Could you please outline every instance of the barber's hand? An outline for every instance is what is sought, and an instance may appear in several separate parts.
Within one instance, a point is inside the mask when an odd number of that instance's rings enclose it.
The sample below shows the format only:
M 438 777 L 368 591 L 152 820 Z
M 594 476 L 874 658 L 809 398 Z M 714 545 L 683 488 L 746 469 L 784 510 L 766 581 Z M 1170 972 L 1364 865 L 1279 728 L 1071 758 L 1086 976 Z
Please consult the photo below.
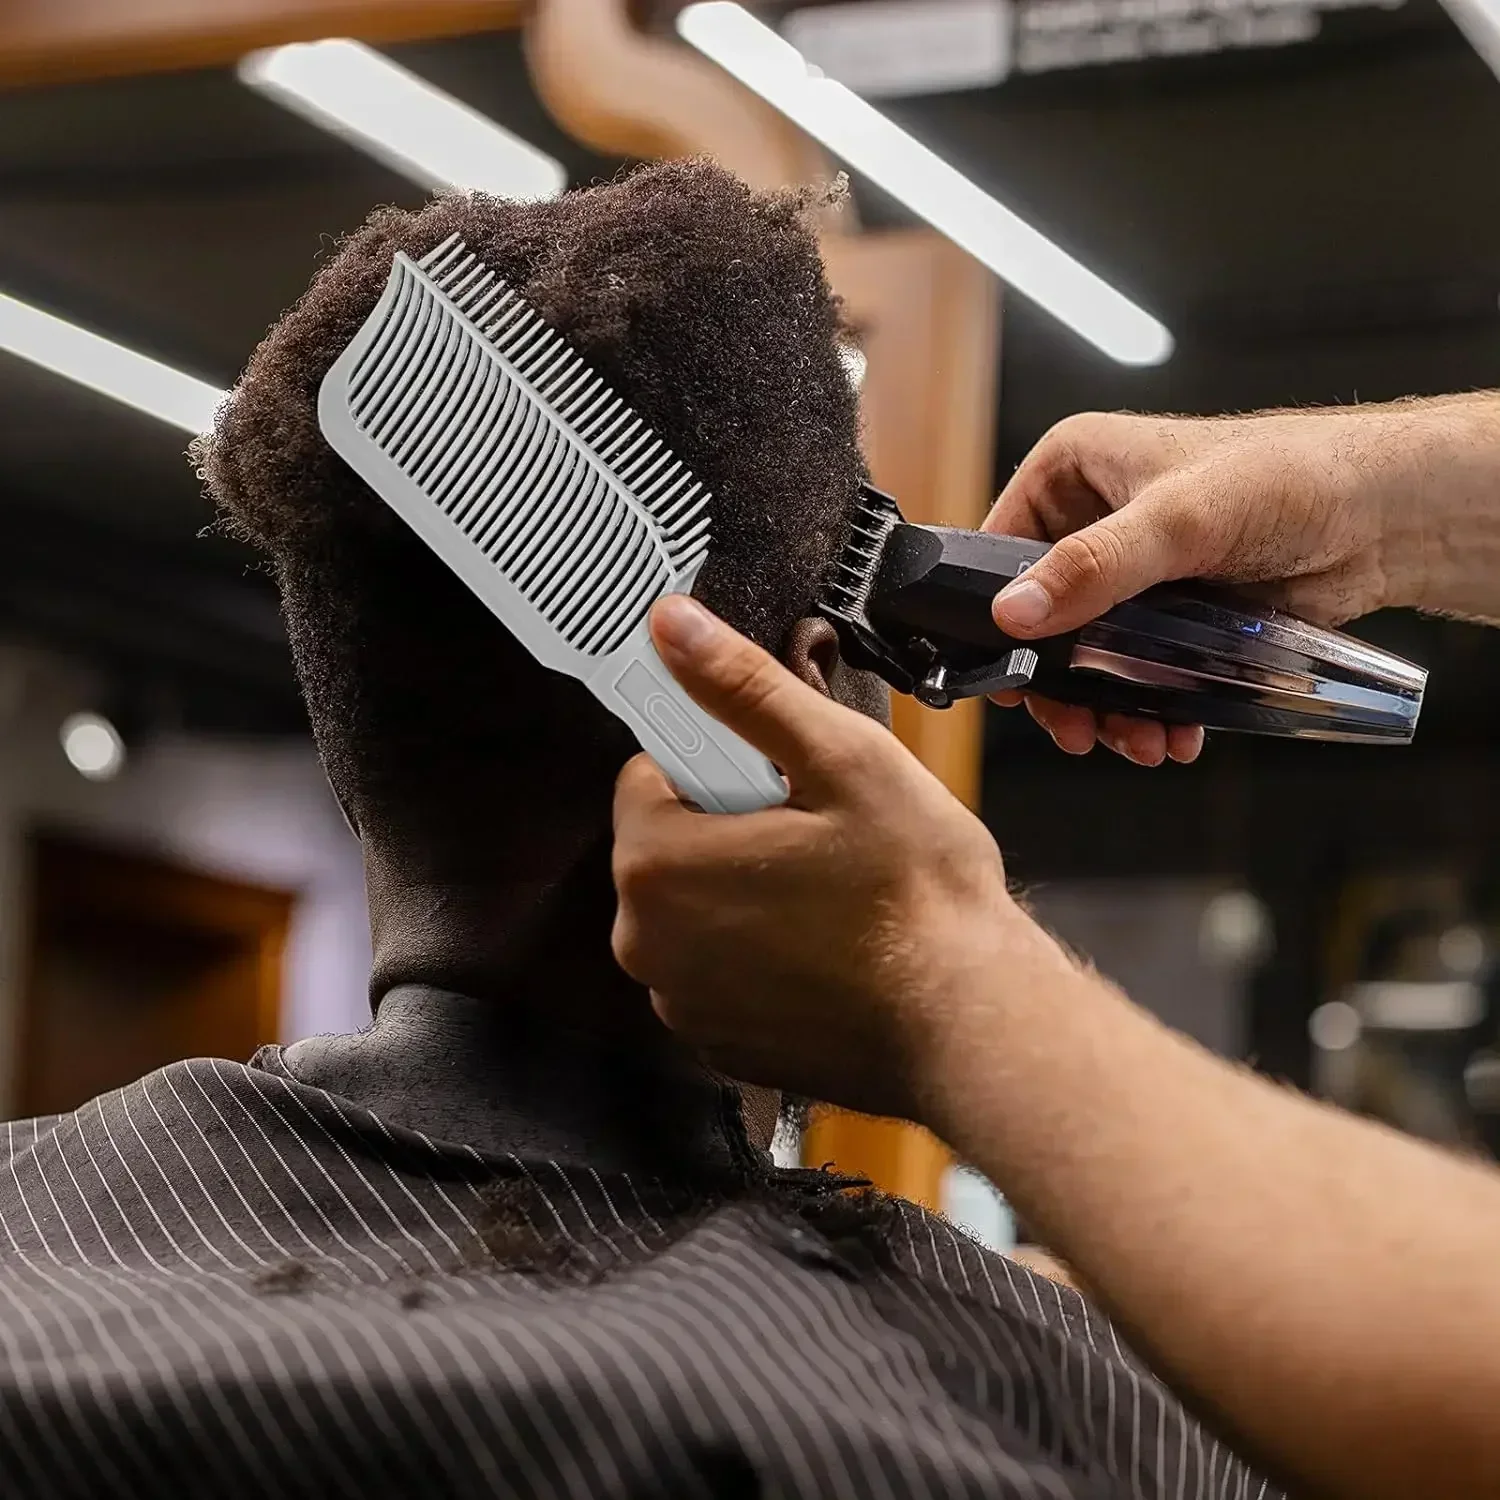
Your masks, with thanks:
M 995 619 L 1010 634 L 1025 638 L 1073 630 L 1151 585 L 1195 576 L 1255 586 L 1245 591 L 1322 624 L 1339 624 L 1388 603 L 1381 488 L 1374 481 L 1400 428 L 1387 407 L 1206 420 L 1093 414 L 1071 417 L 1051 430 L 1025 459 L 991 511 L 985 530 L 1056 542 L 1051 551 L 996 599 Z M 1098 739 L 1142 764 L 1193 760 L 1203 746 L 1201 729 L 1155 724 L 1030 697 L 1027 706 L 1062 749 L 1085 754 Z M 1007 707 L 1021 701 L 1021 694 L 998 697 Z
M 923 1121 L 958 1021 L 1002 982 L 1026 983 L 1027 973 L 1070 967 L 1070 960 L 1010 899 L 998 850 L 985 828 L 883 727 L 827 699 L 689 598 L 674 595 L 656 606 L 652 632 L 661 657 L 696 700 L 777 763 L 790 783 L 788 804 L 744 815 L 708 815 L 686 808 L 648 757 L 636 757 L 621 774 L 616 796 L 614 872 L 620 902 L 613 947 L 622 967 L 653 991 L 659 1015 L 722 1072 L 861 1110 Z

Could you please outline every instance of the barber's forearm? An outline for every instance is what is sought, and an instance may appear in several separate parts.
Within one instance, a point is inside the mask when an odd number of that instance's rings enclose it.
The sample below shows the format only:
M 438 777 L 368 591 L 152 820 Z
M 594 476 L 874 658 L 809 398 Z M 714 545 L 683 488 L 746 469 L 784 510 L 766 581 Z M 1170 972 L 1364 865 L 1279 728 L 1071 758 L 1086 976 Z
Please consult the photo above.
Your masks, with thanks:
M 1162 1027 L 1096 978 L 1042 962 L 1028 990 L 1010 980 L 989 1021 L 978 1007 L 939 1051 L 931 1122 L 957 1149 L 1000 1182 L 1024 1216 L 1079 1273 L 1168 1378 L 1220 1413 L 1234 1437 L 1302 1488 L 1348 1497 L 1470 1496 L 1500 1492 L 1500 1284 L 1492 1267 L 1500 1233 L 1500 1179 L 1481 1169 L 1309 1101 L 1225 1063 Z
M 1369 435 L 1353 456 L 1356 472 L 1378 495 L 1386 526 L 1385 559 L 1391 603 L 1500 622 L 1500 391 L 1359 410 L 1353 413 Z

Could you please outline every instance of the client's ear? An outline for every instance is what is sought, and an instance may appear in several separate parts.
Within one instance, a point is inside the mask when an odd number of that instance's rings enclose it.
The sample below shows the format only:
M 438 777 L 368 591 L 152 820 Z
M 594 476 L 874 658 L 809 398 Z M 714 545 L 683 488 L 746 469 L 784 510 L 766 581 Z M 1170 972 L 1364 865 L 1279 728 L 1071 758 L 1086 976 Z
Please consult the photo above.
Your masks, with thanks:
M 838 635 L 833 625 L 822 616 L 808 616 L 798 620 L 789 634 L 783 659 L 788 668 L 804 681 L 825 695 L 885 725 L 890 725 L 890 692 L 884 681 L 874 674 L 851 667 L 842 657 Z
M 836 697 L 834 686 L 842 663 L 838 636 L 834 626 L 822 616 L 805 616 L 796 622 L 788 638 L 784 659 L 787 667 L 805 682 L 827 696 Z

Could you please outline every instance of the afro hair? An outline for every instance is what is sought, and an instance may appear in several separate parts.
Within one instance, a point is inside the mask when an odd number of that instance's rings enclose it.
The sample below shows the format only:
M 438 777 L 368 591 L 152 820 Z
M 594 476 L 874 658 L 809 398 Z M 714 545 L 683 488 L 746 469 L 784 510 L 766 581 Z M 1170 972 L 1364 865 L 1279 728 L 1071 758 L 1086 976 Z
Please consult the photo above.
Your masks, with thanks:
M 519 291 L 668 443 L 712 492 L 713 544 L 695 591 L 710 607 L 767 648 L 779 651 L 793 623 L 811 609 L 821 578 L 844 537 L 862 473 L 856 397 L 840 357 L 841 313 L 825 277 L 804 194 L 761 194 L 701 159 L 643 166 L 615 181 L 543 202 L 517 203 L 481 194 L 441 196 L 414 213 L 384 207 L 341 243 L 302 297 L 263 340 L 195 456 L 224 524 L 268 556 L 279 583 L 293 656 L 325 766 L 337 791 L 357 817 L 388 798 L 424 799 L 452 776 L 471 782 L 477 766 L 494 776 L 592 740 L 623 756 L 630 744 L 577 684 L 544 671 L 329 448 L 317 424 L 319 382 L 376 304 L 397 250 L 418 258 L 454 232 Z

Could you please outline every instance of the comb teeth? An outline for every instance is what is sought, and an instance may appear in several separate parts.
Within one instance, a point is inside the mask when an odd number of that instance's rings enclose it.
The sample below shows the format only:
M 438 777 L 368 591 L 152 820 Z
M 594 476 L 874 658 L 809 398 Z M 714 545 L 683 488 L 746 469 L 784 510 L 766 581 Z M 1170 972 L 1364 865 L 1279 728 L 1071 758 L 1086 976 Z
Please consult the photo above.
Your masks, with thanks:
M 824 580 L 820 602 L 826 610 L 852 621 L 862 622 L 879 565 L 883 547 L 899 519 L 899 514 L 885 497 L 876 498 L 869 490 L 862 490 L 851 520 L 849 537 Z
M 449 299 L 535 388 L 560 421 L 568 425 L 656 520 L 676 572 L 682 572 L 702 561 L 709 546 L 709 493 L 646 425 L 523 299 L 468 251 L 460 237 L 452 236 L 419 263 Z
M 656 598 L 702 563 L 710 542 L 709 493 L 654 433 L 506 282 L 453 235 L 415 263 L 398 254 L 381 316 L 348 378 L 346 398 L 353 424 L 494 564 L 571 648 L 587 656 L 607 656 L 629 637 Z

